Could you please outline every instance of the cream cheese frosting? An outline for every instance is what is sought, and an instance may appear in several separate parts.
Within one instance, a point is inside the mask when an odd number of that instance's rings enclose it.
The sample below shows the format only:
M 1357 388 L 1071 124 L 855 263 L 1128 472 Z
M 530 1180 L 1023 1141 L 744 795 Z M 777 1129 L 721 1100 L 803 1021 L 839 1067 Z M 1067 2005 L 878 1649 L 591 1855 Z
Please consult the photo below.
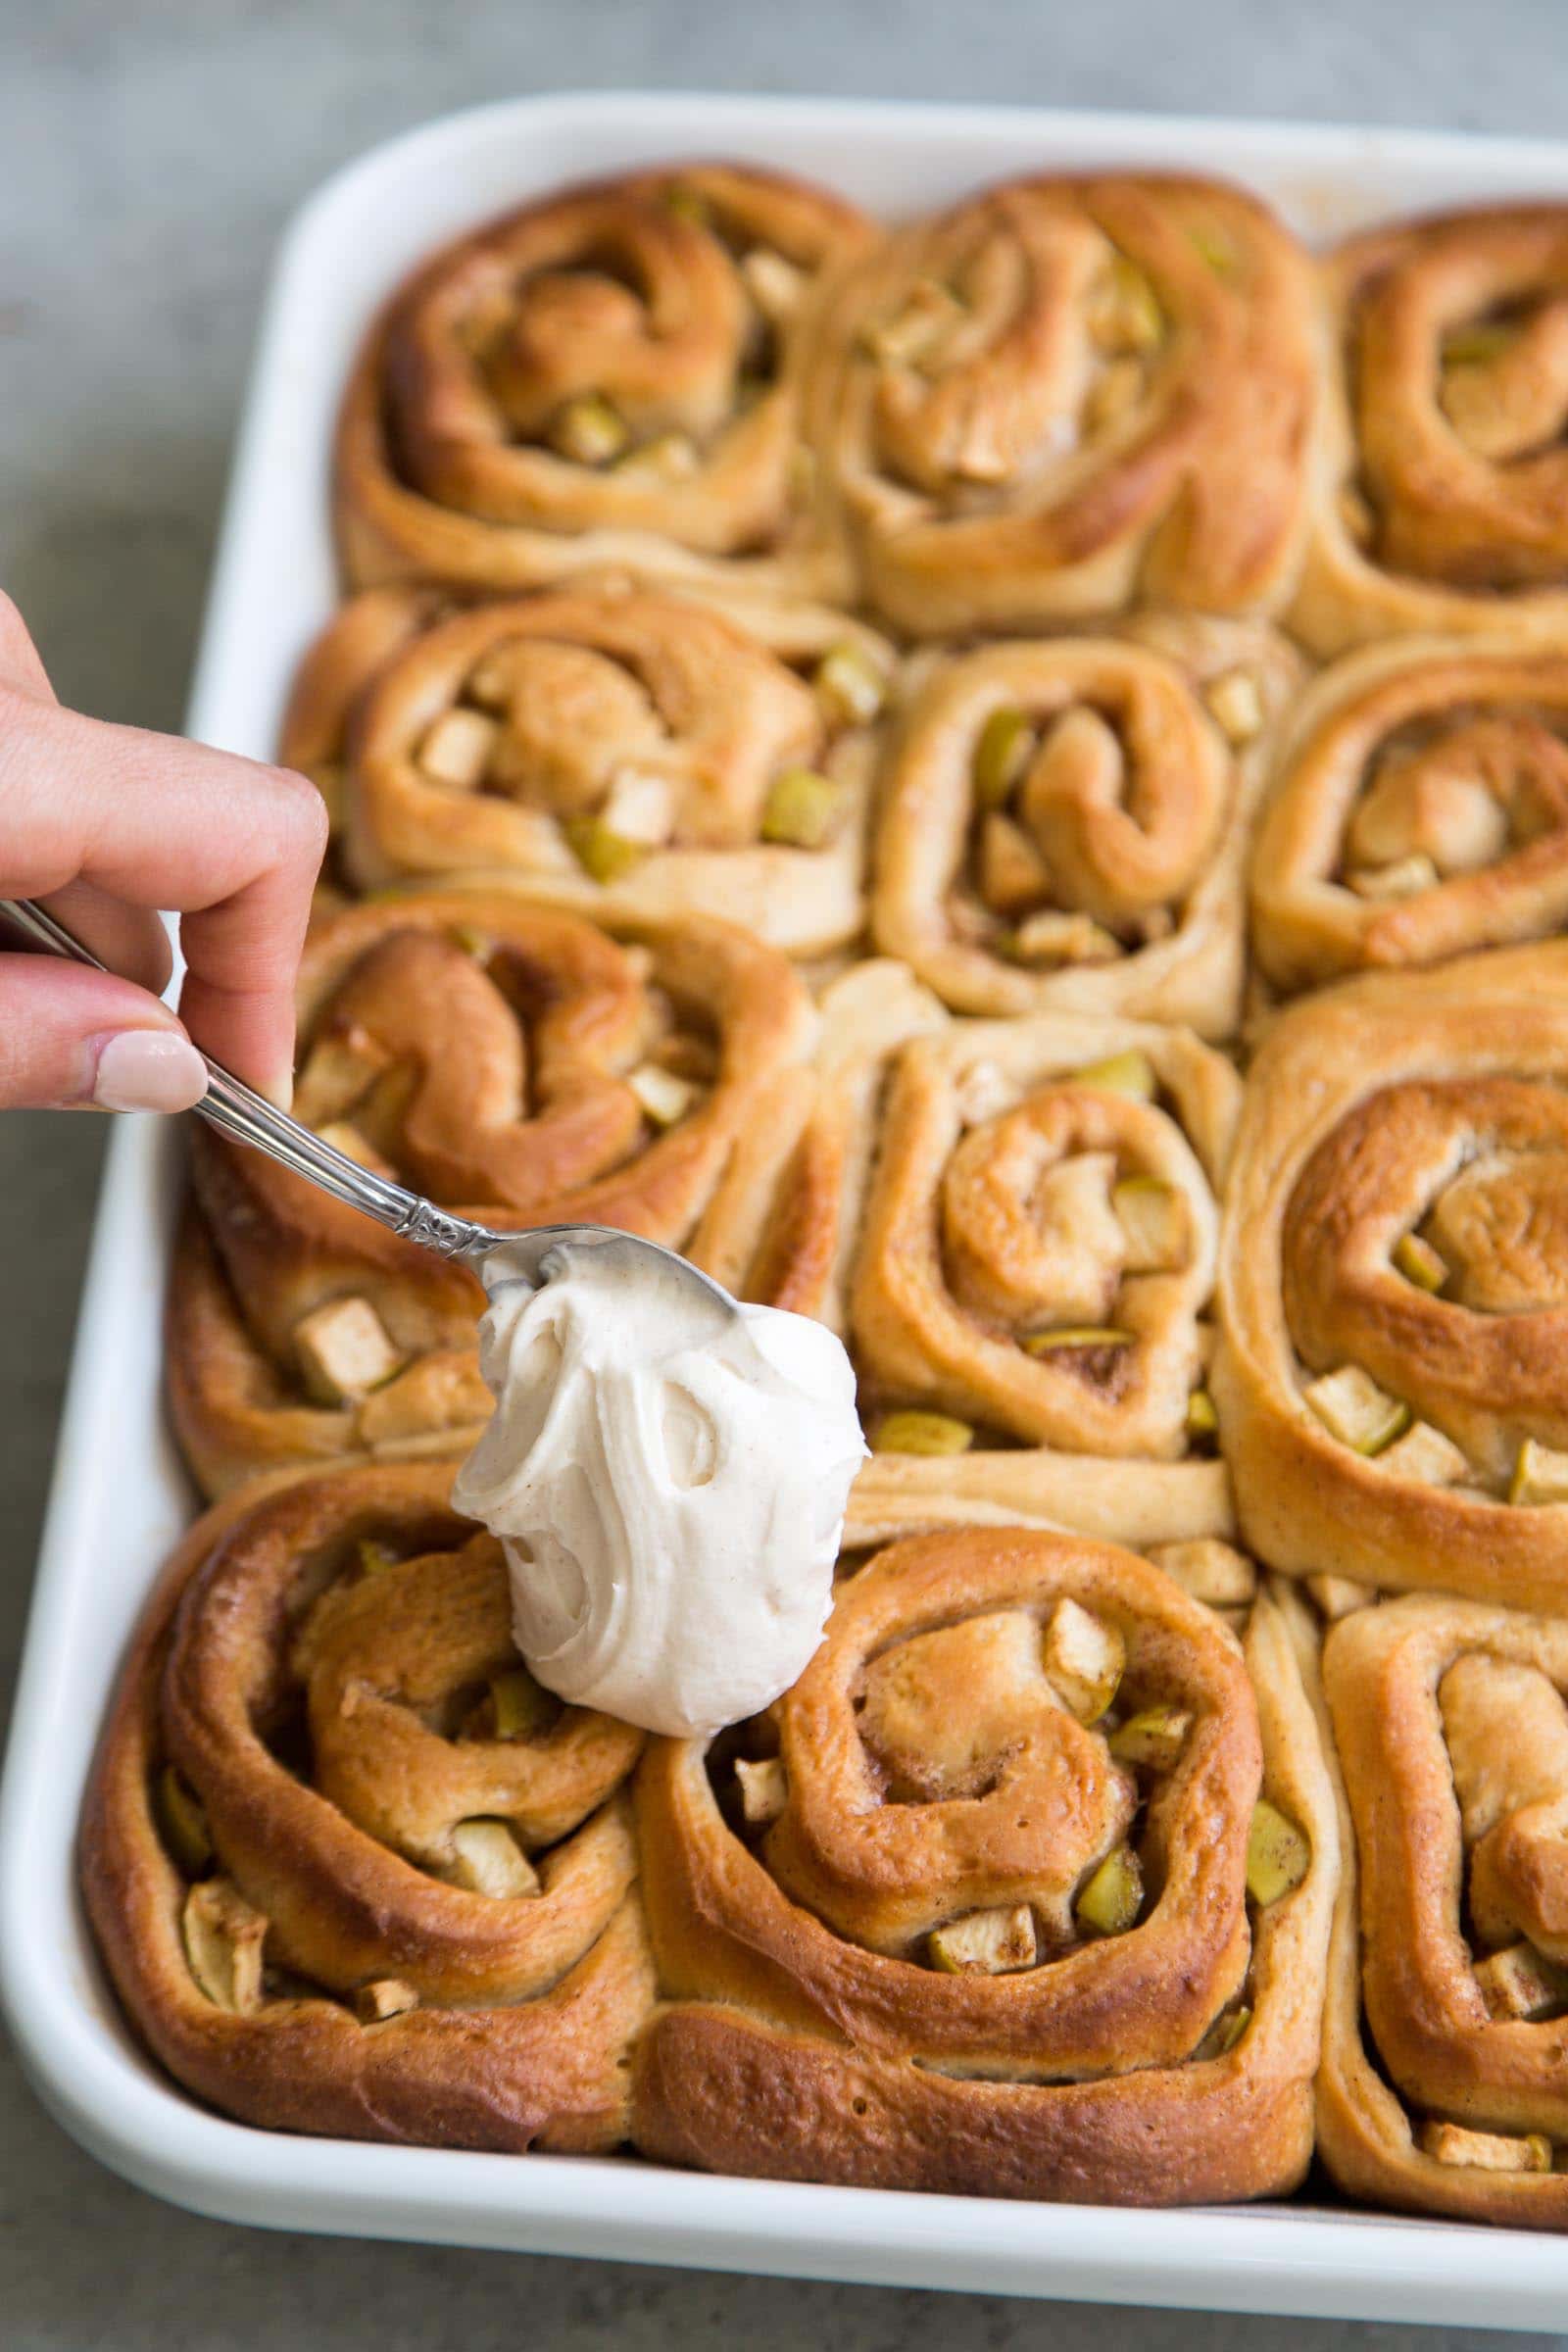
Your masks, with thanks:
M 549 1254 L 538 1290 L 496 1265 L 480 1341 L 481 1370 L 496 1398 L 494 1416 L 454 1485 L 455 1505 L 499 1536 L 509 1563 L 515 1642 L 536 1679 L 563 1698 L 666 1735 L 703 1738 L 766 1706 L 796 1680 L 821 1639 L 850 1485 L 864 1453 L 848 1355 L 827 1327 L 783 1310 L 726 1302 L 649 1250 L 609 1240 L 566 1244 Z

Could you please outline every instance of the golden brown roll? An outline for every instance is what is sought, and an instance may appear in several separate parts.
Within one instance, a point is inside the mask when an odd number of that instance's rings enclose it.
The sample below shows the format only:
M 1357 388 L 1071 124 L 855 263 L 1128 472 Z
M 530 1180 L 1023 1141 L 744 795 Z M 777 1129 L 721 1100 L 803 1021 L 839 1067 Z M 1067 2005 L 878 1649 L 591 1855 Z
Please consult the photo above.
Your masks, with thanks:
M 1260 964 L 1277 989 L 1292 994 L 1357 968 L 1431 964 L 1467 951 L 1547 936 L 1568 921 L 1568 640 L 1539 651 L 1495 639 L 1414 639 L 1361 650 L 1324 672 L 1294 716 L 1255 848 L 1252 882 L 1253 941 Z
M 315 927 L 301 966 L 298 1115 L 356 1156 L 452 1208 L 502 1228 L 579 1219 L 609 1224 L 694 1253 L 724 1250 L 728 1220 L 773 1153 L 786 1153 L 809 1104 L 808 1054 L 816 1021 L 803 984 L 782 956 L 733 927 L 707 920 L 624 922 L 608 929 L 518 895 L 457 890 L 389 899 L 337 913 Z M 201 1485 L 212 1494 L 258 1470 L 344 1456 L 465 1451 L 490 1411 L 474 1349 L 483 1292 L 471 1272 L 387 1232 L 264 1157 L 204 1131 L 194 1137 L 194 1206 L 178 1248 L 169 1311 L 168 1373 L 175 1430 Z M 801 1260 L 783 1243 L 772 1261 L 770 1303 L 808 1303 L 813 1229 L 803 1201 L 795 1229 Z
M 282 734 L 281 758 L 315 777 L 338 814 L 345 871 L 361 887 L 417 874 L 483 873 L 493 885 L 517 878 L 591 912 L 673 918 L 690 913 L 730 918 L 789 952 L 814 955 L 842 947 L 862 929 L 865 843 L 882 710 L 893 686 L 893 650 L 869 629 L 821 607 L 753 599 L 742 623 L 684 596 L 606 582 L 455 609 L 426 588 L 380 588 L 349 601 L 305 658 Z
M 1006 1023 L 926 1023 L 886 965 L 866 965 L 834 986 L 822 1003 L 828 1051 L 846 1026 L 863 1034 L 808 1135 L 836 1122 L 840 1183 L 838 1302 L 818 1310 L 845 1324 L 873 1452 L 856 1487 L 857 1511 L 872 1530 L 918 1523 L 945 1499 L 980 1516 L 1045 1518 L 1131 1543 L 1220 1538 L 1232 1532 L 1231 1503 L 1205 1386 L 1221 1189 L 1241 1089 L 1232 1066 L 1186 1031 L 1060 1013 Z M 890 1018 L 877 1060 L 875 1013 Z
M 1338 374 L 1329 414 L 1329 462 L 1320 478 L 1311 541 L 1291 626 L 1324 656 L 1396 631 L 1549 630 L 1560 637 L 1568 622 L 1568 455 L 1561 443 L 1568 413 L 1568 206 L 1531 203 L 1456 212 L 1369 231 L 1344 244 L 1327 269 L 1327 289 Z
M 1319 2149 L 1344 2188 L 1385 2206 L 1523 2227 L 1568 2226 L 1568 2180 L 1561 2167 L 1568 2127 L 1562 2026 L 1568 2010 L 1568 1911 L 1563 1822 L 1568 1810 L 1568 1623 L 1431 1595 L 1403 1598 L 1349 1614 L 1330 1632 L 1323 1660 L 1345 1816 L 1345 1874 L 1333 1939 L 1319 2093 Z
M 1284 1612 L 1264 1597 L 1243 1649 L 1221 1622 L 1142 1559 L 1080 1538 L 1020 1530 L 943 1533 L 899 1544 L 840 1587 L 825 1642 L 797 1686 L 767 1716 L 713 1744 L 655 1742 L 638 1777 L 650 1922 L 666 2005 L 643 2038 L 636 2070 L 634 2136 L 650 2154 L 713 2170 L 898 2187 L 1119 2203 L 1201 2201 L 1288 2190 L 1308 2163 L 1323 1969 L 1338 1861 L 1332 1795 Z
M 349 385 L 335 448 L 335 511 L 343 565 L 353 585 L 430 578 L 505 591 L 540 585 L 587 564 L 626 563 L 645 572 L 710 575 L 735 561 L 745 574 L 797 577 L 823 573 L 799 428 L 803 320 L 823 271 L 870 240 L 870 224 L 829 191 L 753 168 L 699 161 L 564 189 L 482 226 L 433 257 L 395 294 L 365 343 Z
M 901 629 L 921 636 L 1118 612 L 1139 599 L 1226 613 L 1273 613 L 1294 590 L 1304 537 L 1319 406 L 1319 334 L 1308 264 L 1287 231 L 1260 203 L 1237 189 L 1191 177 L 1092 175 L 1024 179 L 994 187 L 901 231 L 843 272 L 814 327 L 808 418 L 837 526 L 853 548 L 870 603 Z
M 170 2071 L 202 2099 L 252 2124 L 346 2136 L 513 2150 L 608 2148 L 626 2136 L 627 2052 L 654 1995 L 634 1888 L 635 1851 L 625 1793 L 642 1736 L 605 1717 L 551 1701 L 523 1671 L 511 1642 L 506 1570 L 497 1544 L 450 1512 L 444 1469 L 406 1465 L 346 1471 L 220 1507 L 182 1544 L 138 1635 L 99 1756 L 84 1818 L 81 1869 L 88 1909 L 113 1981 L 133 2025 Z
M 936 662 L 908 710 L 886 773 L 874 854 L 872 916 L 877 945 L 907 961 L 956 1010 L 1010 1015 L 1054 1006 L 1188 1023 L 1213 1039 L 1235 1033 L 1244 1004 L 1247 851 L 1275 725 L 1299 677 L 1298 662 L 1266 627 L 1148 616 L 1110 638 L 1072 637 L 995 645 Z
M 1568 943 L 1552 943 L 1469 958 L 1424 973 L 1363 976 L 1281 1015 L 1251 1068 L 1232 1166 L 1219 1284 L 1222 1340 L 1212 1381 L 1242 1529 L 1260 1559 L 1298 1575 L 1322 1571 L 1384 1587 L 1438 1587 L 1510 1604 L 1553 1608 L 1568 1598 Z

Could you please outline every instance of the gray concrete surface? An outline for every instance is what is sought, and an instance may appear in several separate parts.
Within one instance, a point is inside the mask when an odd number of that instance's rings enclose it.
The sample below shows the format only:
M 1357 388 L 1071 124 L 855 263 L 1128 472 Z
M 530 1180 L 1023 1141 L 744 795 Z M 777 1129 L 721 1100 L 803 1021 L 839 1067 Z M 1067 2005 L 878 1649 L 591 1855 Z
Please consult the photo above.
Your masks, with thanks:
M 295 201 L 340 160 L 427 115 L 503 94 L 592 84 L 851 92 L 1362 120 L 1520 132 L 1559 132 L 1568 100 L 1568 6 L 1552 0 L 0 0 L 0 577 L 27 611 L 61 695 L 107 716 L 176 725 L 253 318 L 270 246 Z M 9 2352 L 251 2352 L 344 2344 L 384 2352 L 481 2352 L 521 2339 L 564 2352 L 612 2339 L 632 2352 L 659 2345 L 972 2352 L 1050 2339 L 1062 2352 L 1111 2346 L 1323 2347 L 1352 2331 L 1303 2325 L 1101 2312 L 265 2236 L 176 2216 L 104 2175 L 43 2117 L 0 2047 L 0 2340 Z M 0 1315 L 0 1677 L 8 1689 L 21 1632 L 102 1137 L 94 1118 L 14 1116 L 0 1121 L 4 1308 Z M 1417 2340 L 1418 2330 L 1366 2330 L 1383 2348 Z

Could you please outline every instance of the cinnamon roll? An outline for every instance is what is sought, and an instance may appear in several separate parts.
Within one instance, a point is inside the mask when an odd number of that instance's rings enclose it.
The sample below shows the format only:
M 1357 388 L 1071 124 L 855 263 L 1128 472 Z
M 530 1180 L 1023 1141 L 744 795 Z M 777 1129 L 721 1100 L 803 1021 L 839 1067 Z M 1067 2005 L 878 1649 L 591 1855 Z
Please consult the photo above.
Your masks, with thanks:
M 1568 2091 L 1562 2068 L 1563 2019 L 1568 2013 L 1568 1906 L 1562 1898 L 1564 1814 L 1568 1804 L 1568 1623 L 1443 1597 L 1414 1595 L 1349 1614 L 1330 1632 L 1323 1660 L 1345 1816 L 1345 1875 L 1333 1938 L 1319 2093 L 1319 2147 L 1332 2176 L 1348 2192 L 1409 2211 L 1536 2228 L 1568 2227 Z
M 298 1115 L 361 1160 L 462 1212 L 502 1228 L 580 1219 L 613 1225 L 703 1256 L 723 1251 L 745 1180 L 762 1182 L 770 1155 L 786 1153 L 810 1102 L 811 1003 L 791 966 L 767 947 L 717 921 L 627 921 L 608 929 L 515 894 L 454 891 L 396 898 L 343 911 L 315 927 L 301 966 Z M 200 1483 L 212 1494 L 260 1469 L 367 1454 L 464 1451 L 490 1413 L 474 1351 L 483 1292 L 470 1271 L 389 1234 L 266 1158 L 204 1131 L 193 1138 L 195 1205 L 178 1248 L 169 1314 L 169 1378 L 175 1429 Z M 796 1270 L 783 1250 L 773 1259 L 774 1303 L 793 1303 Z
M 510 1638 L 507 1576 L 498 1545 L 449 1511 L 446 1471 L 410 1465 L 345 1471 L 219 1509 L 183 1544 L 138 1635 L 98 1759 L 84 1819 L 81 1869 L 88 1909 L 114 1984 L 133 2025 L 170 2071 L 198 2096 L 251 2124 L 344 2136 L 501 2149 L 603 2150 L 625 2138 L 628 2049 L 648 2015 L 654 1990 L 634 1891 L 635 1850 L 625 1792 L 643 1736 L 608 1718 L 553 1702 L 522 1670 Z
M 482 873 L 493 885 L 516 877 L 590 911 L 671 918 L 691 913 L 728 917 L 789 952 L 815 955 L 842 947 L 862 929 L 865 836 L 882 715 L 893 687 L 893 651 L 869 629 L 824 608 L 755 599 L 741 622 L 685 596 L 604 581 L 454 611 L 428 590 L 383 588 L 344 606 L 304 662 L 283 735 L 282 759 L 313 776 L 339 810 L 344 869 L 362 887 L 415 874 Z
M 1229 1535 L 1232 1512 L 1205 1382 L 1221 1189 L 1241 1090 L 1232 1066 L 1186 1032 L 1063 1014 L 1012 1023 L 961 1024 L 906 1042 L 890 1058 L 874 1117 L 874 1159 L 848 1253 L 848 1327 L 873 1456 L 856 1488 L 857 1509 L 896 1527 L 945 1494 L 994 1513 L 1049 1518 L 1130 1542 Z
M 1553 943 L 1468 958 L 1427 973 L 1364 976 L 1283 1014 L 1265 1039 L 1250 1077 L 1232 1168 L 1219 1284 L 1222 1340 L 1212 1385 L 1243 1531 L 1260 1559 L 1295 1574 L 1329 1573 L 1383 1587 L 1434 1587 L 1529 1607 L 1560 1607 L 1568 1593 L 1568 1400 L 1560 1353 L 1568 1307 L 1568 944 Z
M 490 222 L 434 256 L 393 297 L 360 352 L 341 416 L 335 456 L 336 519 L 344 568 L 355 586 L 417 577 L 509 591 L 548 582 L 585 564 L 623 561 L 646 572 L 709 576 L 732 564 L 746 575 L 802 578 L 824 569 L 799 424 L 804 322 L 822 273 L 871 240 L 869 223 L 829 191 L 754 168 L 697 161 L 564 189 Z
M 1320 482 L 1308 554 L 1291 626 L 1320 655 L 1403 630 L 1549 630 L 1559 636 L 1568 624 L 1568 460 L 1561 443 L 1568 413 L 1568 206 L 1530 203 L 1457 212 L 1374 230 L 1348 241 L 1330 263 L 1326 278 L 1340 369 L 1330 410 L 1329 461 Z
M 1237 189 L 1191 177 L 1106 174 L 1023 179 L 992 188 L 900 231 L 847 269 L 825 301 L 814 332 L 808 416 L 835 523 L 854 551 L 868 601 L 902 630 L 922 636 L 1112 613 L 1142 599 L 1225 613 L 1273 613 L 1294 590 L 1304 536 L 1319 400 L 1318 330 L 1307 260 L 1265 206 Z
M 1011 1014 L 1057 1006 L 1185 1022 L 1218 1039 L 1238 1028 L 1244 991 L 1247 848 L 1275 724 L 1299 676 L 1296 660 L 1270 631 L 1252 625 L 1148 616 L 1114 636 L 1000 644 L 938 661 L 910 706 L 886 774 L 874 857 L 872 925 L 880 948 L 908 961 L 948 1004 L 969 1013 Z
M 1045 1531 L 967 1529 L 900 1543 L 840 1588 L 822 1649 L 769 1715 L 713 1744 L 655 1742 L 637 1784 L 652 1936 L 666 2003 L 640 2043 L 634 2095 L 636 2142 L 651 2154 L 708 2169 L 885 2186 L 1117 2203 L 1202 2201 L 1289 2189 L 1307 2166 L 1322 1977 L 1338 1860 L 1333 1799 L 1284 1611 L 1262 1597 L 1243 1648 L 1215 1616 L 1132 1553 Z
M 1259 962 L 1279 990 L 1295 993 L 1362 966 L 1430 964 L 1466 951 L 1546 936 L 1568 922 L 1568 642 L 1536 651 L 1500 640 L 1416 640 L 1364 650 L 1330 668 L 1304 698 L 1280 760 L 1279 778 L 1257 837 L 1252 886 L 1253 937 Z

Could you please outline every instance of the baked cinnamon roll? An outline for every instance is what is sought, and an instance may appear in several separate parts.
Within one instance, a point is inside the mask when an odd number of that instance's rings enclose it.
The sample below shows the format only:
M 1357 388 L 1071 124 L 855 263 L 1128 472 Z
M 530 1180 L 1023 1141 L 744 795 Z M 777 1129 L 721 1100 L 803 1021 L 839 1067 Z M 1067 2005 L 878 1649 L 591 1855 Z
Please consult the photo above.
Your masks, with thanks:
M 861 1199 L 849 1195 L 848 1327 L 873 1456 L 856 1488 L 858 1509 L 897 1527 L 941 1494 L 992 1512 L 1049 1518 L 1130 1542 L 1220 1537 L 1231 1533 L 1231 1507 L 1205 1383 L 1221 1188 L 1241 1089 L 1231 1066 L 1186 1032 L 1064 1014 L 1010 1023 L 960 1024 L 906 1042 L 889 1058 L 879 1098 L 866 1106 L 875 1137 Z
M 515 591 L 608 560 L 659 573 L 710 574 L 737 561 L 745 574 L 802 577 L 823 570 L 799 427 L 803 323 L 823 271 L 870 241 L 869 223 L 830 192 L 760 169 L 693 162 L 567 188 L 492 221 L 434 256 L 393 297 L 363 347 L 348 389 L 335 451 L 336 520 L 344 567 L 353 585 L 417 578 Z
M 1354 1612 L 1332 1629 L 1324 1668 L 1345 1812 L 1345 1875 L 1333 1940 L 1319 2094 L 1319 2148 L 1335 2180 L 1351 2193 L 1410 2211 L 1543 2229 L 1568 2226 L 1568 2093 L 1561 2055 L 1568 2009 L 1568 1907 L 1563 1894 L 1563 1818 L 1568 1805 L 1568 1623 L 1435 1596 L 1411 1596 Z
M 1293 592 L 1302 551 L 1319 401 L 1318 333 L 1308 263 L 1262 204 L 1239 190 L 1193 177 L 1102 174 L 1022 179 L 986 190 L 868 250 L 831 290 L 814 330 L 808 416 L 835 521 L 854 551 L 868 601 L 901 629 L 919 636 L 1113 613 L 1142 599 L 1224 613 L 1273 613 Z
M 1239 1027 L 1244 993 L 1247 850 L 1275 724 L 1300 674 L 1295 659 L 1266 628 L 1148 616 L 1112 638 L 1071 637 L 995 645 L 938 661 L 911 703 L 886 773 L 874 856 L 872 916 L 877 945 L 907 961 L 954 1008 L 980 1014 L 1012 1014 L 1057 1006 L 1187 1023 L 1217 1039 Z
M 629 922 L 607 929 L 514 894 L 454 891 L 384 900 L 337 913 L 314 929 L 301 965 L 298 1115 L 355 1156 L 453 1208 L 502 1228 L 579 1219 L 612 1225 L 701 1256 L 726 1248 L 726 1222 L 773 1153 L 785 1154 L 809 1105 L 810 1001 L 789 963 L 747 934 L 713 921 Z M 344 1456 L 465 1451 L 490 1413 L 474 1347 L 483 1291 L 470 1271 L 392 1235 L 264 1157 L 204 1131 L 193 1138 L 195 1205 L 178 1248 L 169 1313 L 169 1379 L 175 1429 L 200 1483 L 212 1494 L 258 1470 Z M 773 1303 L 794 1303 L 791 1262 L 775 1257 Z
M 1563 630 L 1568 624 L 1568 457 L 1561 444 L 1568 414 L 1568 206 L 1533 203 L 1456 212 L 1370 231 L 1343 245 L 1326 271 L 1332 324 L 1339 345 L 1338 377 L 1330 409 L 1329 463 L 1320 480 L 1310 546 L 1291 626 L 1320 655 L 1403 630 Z
M 731 918 L 788 952 L 815 955 L 842 947 L 862 929 L 865 838 L 882 713 L 893 688 L 893 650 L 869 629 L 819 607 L 754 599 L 743 622 L 678 596 L 604 582 L 454 610 L 427 590 L 383 588 L 350 600 L 303 663 L 280 747 L 285 762 L 312 775 L 338 809 L 344 869 L 362 887 L 416 874 L 483 873 L 492 884 L 516 877 L 591 911 L 672 918 L 691 913 Z
M 1212 1386 L 1244 1533 L 1260 1559 L 1295 1574 L 1329 1573 L 1383 1587 L 1440 1588 L 1517 1605 L 1554 1608 L 1568 1595 L 1568 1401 L 1561 1359 L 1568 1305 L 1568 945 L 1556 943 L 1475 957 L 1421 974 L 1366 975 L 1280 1016 L 1252 1064 L 1233 1161 L 1218 1282 L 1222 1336 Z
M 1297 992 L 1359 967 L 1429 964 L 1470 950 L 1547 936 L 1568 922 L 1568 644 L 1535 651 L 1495 640 L 1419 640 L 1362 650 L 1325 672 L 1295 714 L 1256 845 L 1252 885 L 1254 946 L 1263 970 L 1280 991 Z
M 511 1644 L 506 1569 L 497 1544 L 449 1511 L 445 1470 L 407 1465 L 348 1471 L 221 1507 L 183 1544 L 137 1636 L 96 1767 L 83 1826 L 81 1879 L 99 1944 L 129 2019 L 162 2062 L 196 2095 L 251 2124 L 344 2136 L 499 2149 L 606 2149 L 625 2137 L 628 2047 L 648 2016 L 654 1991 L 633 1886 L 636 1857 L 625 1792 L 643 1736 L 593 1712 L 563 1708 L 530 1681 Z
M 1285 1611 L 1265 1595 L 1242 1647 L 1216 1617 L 1135 1555 L 1055 1533 L 970 1530 L 901 1543 L 840 1588 L 824 1643 L 795 1689 L 759 1721 L 711 1745 L 656 1741 L 638 1777 L 639 1823 L 651 1870 L 648 1914 L 666 2005 L 642 2040 L 636 2073 L 634 2135 L 649 2154 L 715 2170 L 900 2187 L 1118 2203 L 1203 2201 L 1289 2189 L 1308 2163 L 1320 1990 L 1338 1859 L 1332 1796 Z

